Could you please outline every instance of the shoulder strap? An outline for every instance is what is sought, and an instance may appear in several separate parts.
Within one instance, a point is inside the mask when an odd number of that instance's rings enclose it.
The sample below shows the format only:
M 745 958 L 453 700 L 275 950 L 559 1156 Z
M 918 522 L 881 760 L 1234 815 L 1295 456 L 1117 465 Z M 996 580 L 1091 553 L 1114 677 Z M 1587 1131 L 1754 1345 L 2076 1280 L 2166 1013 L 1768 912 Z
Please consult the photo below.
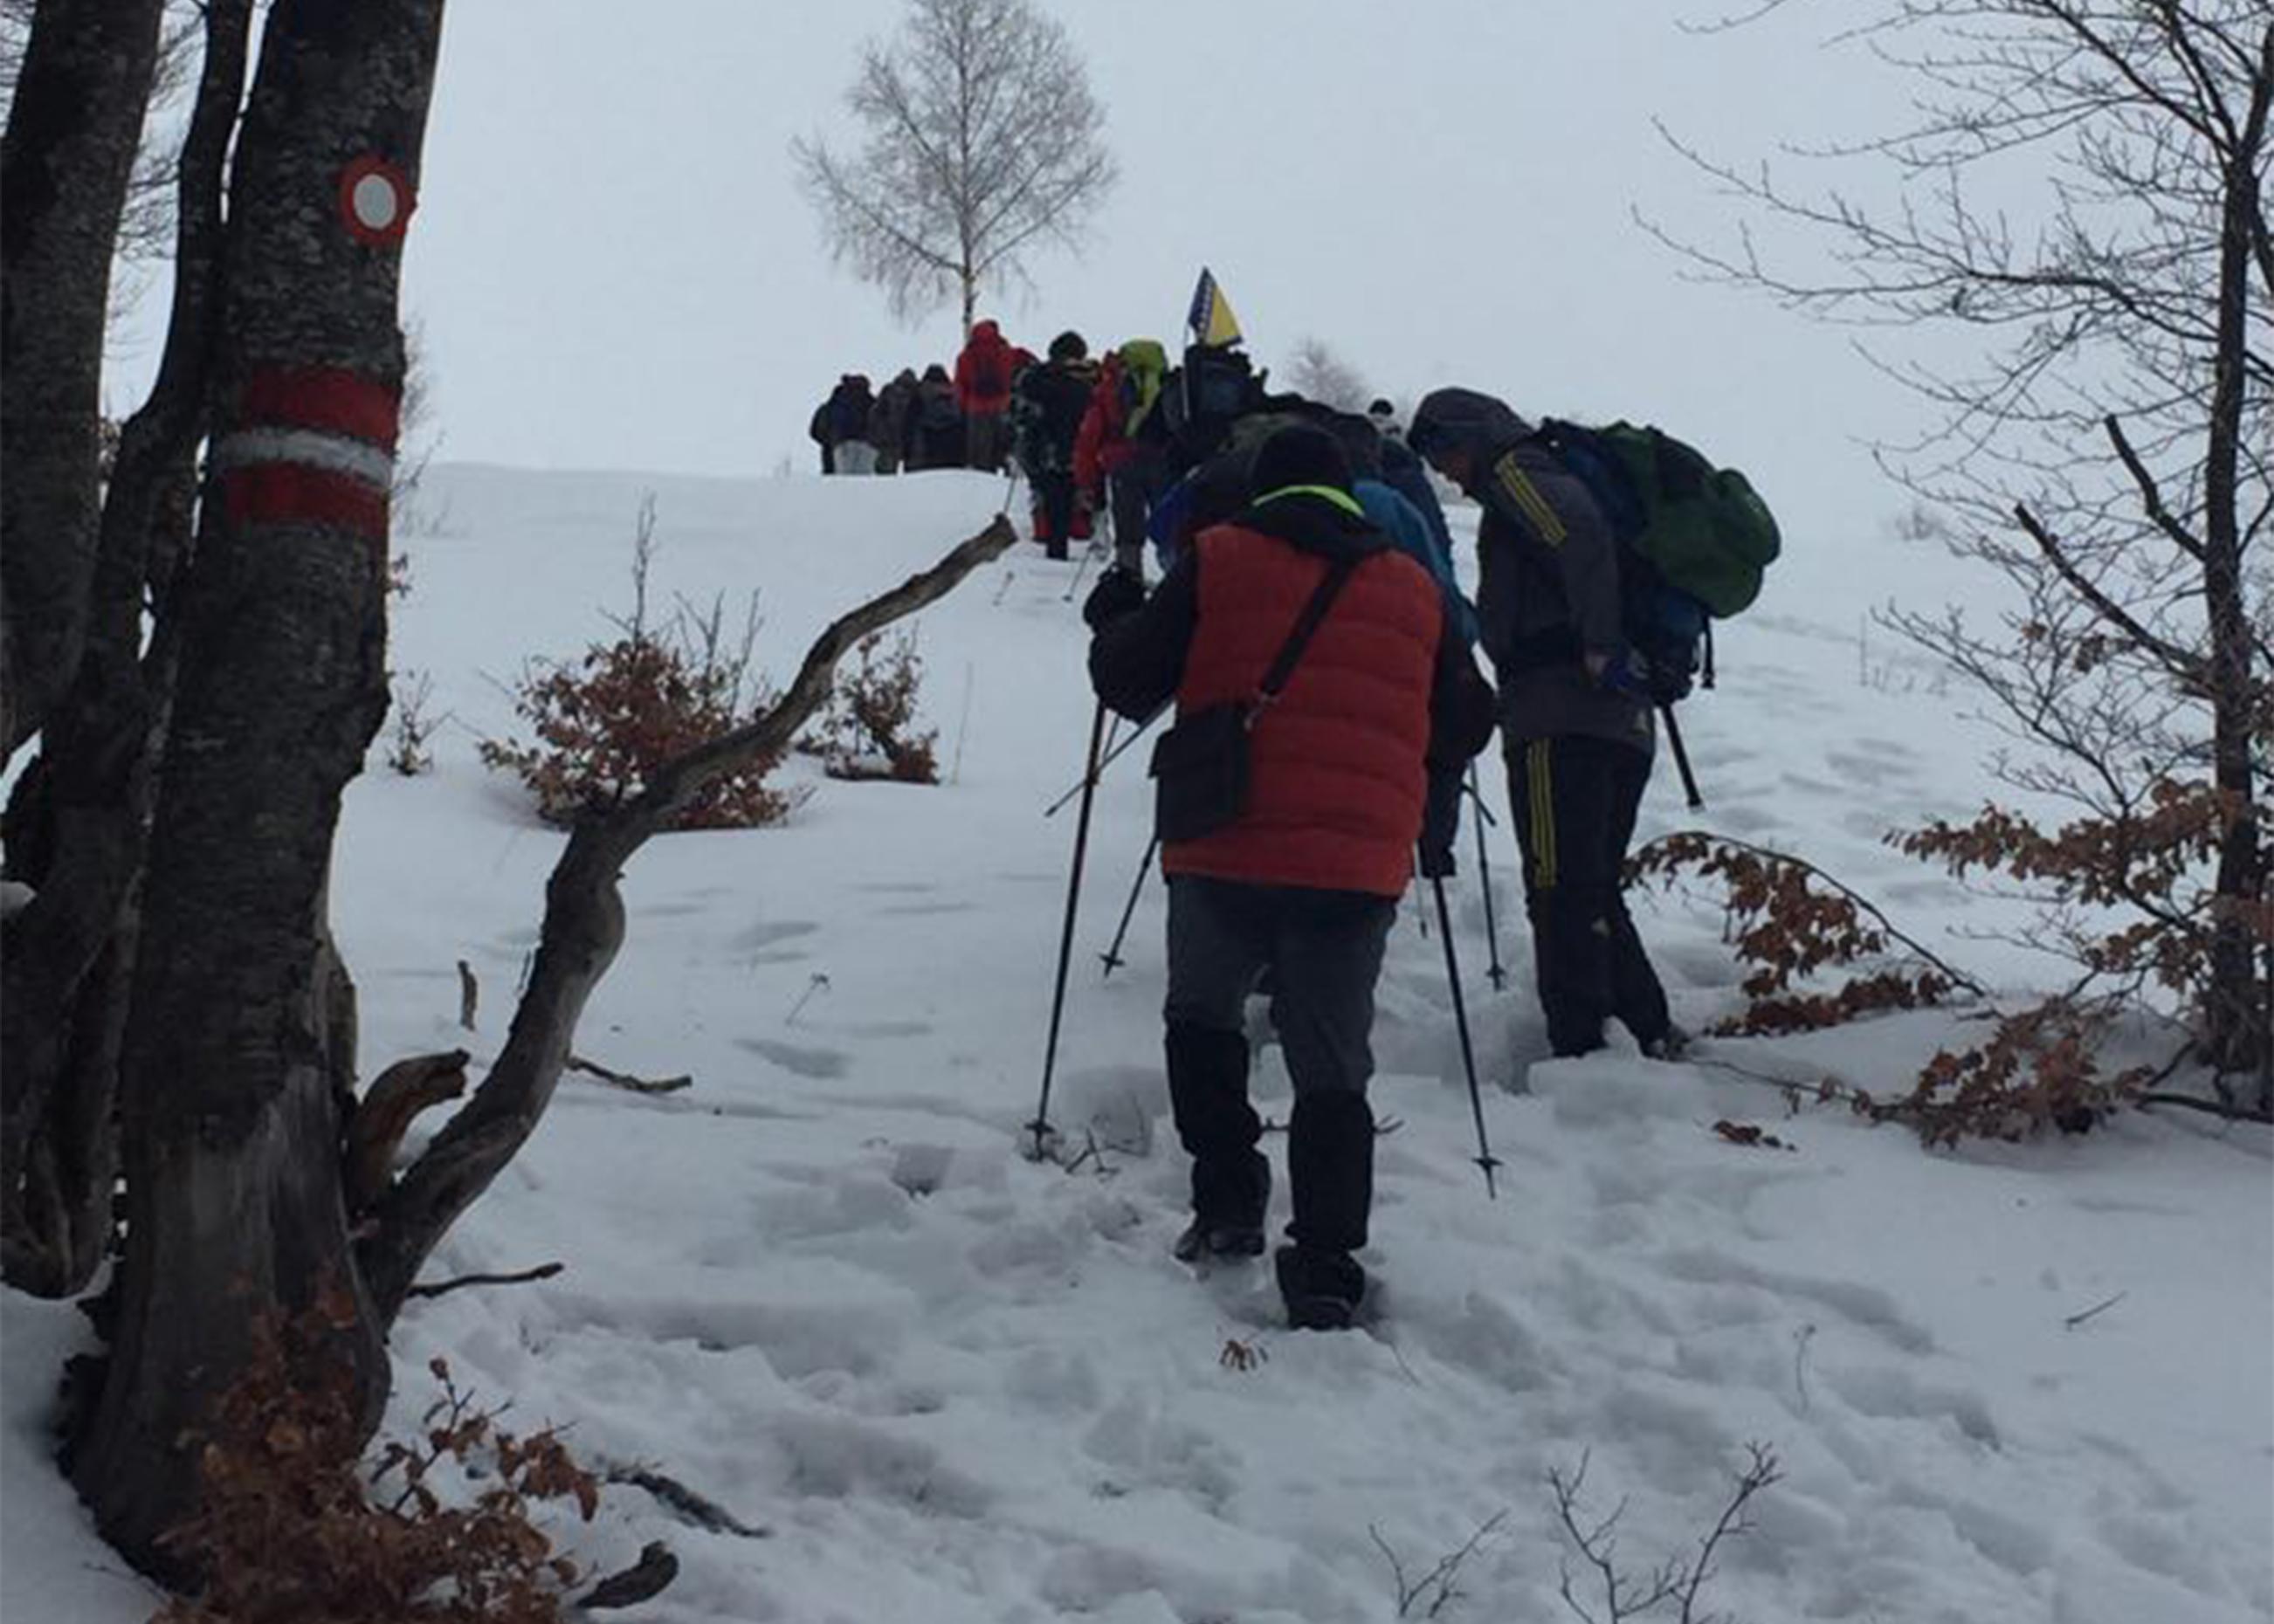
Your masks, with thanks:
M 1259 686 L 1258 708 L 1274 702 L 1284 688 L 1309 641 L 1359 560 L 1356 557 L 1336 560 L 1307 601 L 1286 640 Z

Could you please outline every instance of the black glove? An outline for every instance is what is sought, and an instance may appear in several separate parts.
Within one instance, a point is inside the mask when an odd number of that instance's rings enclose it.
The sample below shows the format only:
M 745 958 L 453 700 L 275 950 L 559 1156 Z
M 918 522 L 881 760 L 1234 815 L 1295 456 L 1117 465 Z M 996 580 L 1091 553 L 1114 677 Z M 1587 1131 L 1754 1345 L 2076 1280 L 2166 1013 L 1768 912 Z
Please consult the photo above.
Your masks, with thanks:
M 1651 695 L 1649 663 L 1642 655 L 1623 644 L 1607 655 L 1590 656 L 1589 665 L 1594 668 L 1594 681 L 1600 689 L 1631 698 L 1647 700 Z
M 1094 632 L 1143 607 L 1147 593 L 1141 575 L 1117 567 L 1104 572 L 1084 602 L 1081 613 L 1087 625 Z

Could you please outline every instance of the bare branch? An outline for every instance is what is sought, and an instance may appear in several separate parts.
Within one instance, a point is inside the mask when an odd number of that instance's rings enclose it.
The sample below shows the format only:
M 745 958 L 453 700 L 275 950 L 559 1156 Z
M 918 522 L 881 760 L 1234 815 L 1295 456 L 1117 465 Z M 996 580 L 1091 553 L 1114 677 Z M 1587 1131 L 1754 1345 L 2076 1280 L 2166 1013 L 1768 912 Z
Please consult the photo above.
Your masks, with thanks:
M 569 1057 L 576 1020 L 621 944 L 626 922 L 617 881 L 625 864 L 704 786 L 722 773 L 786 748 L 828 696 L 837 661 L 862 638 L 941 598 L 973 570 L 1008 550 L 1017 534 L 1000 514 L 985 530 L 957 546 L 937 564 L 840 617 L 816 638 L 795 680 L 765 713 L 746 726 L 684 753 L 656 770 L 643 793 L 588 816 L 576 826 L 547 883 L 546 914 L 533 966 L 501 1054 L 474 1096 L 382 1199 L 358 1258 L 382 1320 L 392 1320 L 420 1264 L 456 1219 L 487 1186 L 536 1128 Z

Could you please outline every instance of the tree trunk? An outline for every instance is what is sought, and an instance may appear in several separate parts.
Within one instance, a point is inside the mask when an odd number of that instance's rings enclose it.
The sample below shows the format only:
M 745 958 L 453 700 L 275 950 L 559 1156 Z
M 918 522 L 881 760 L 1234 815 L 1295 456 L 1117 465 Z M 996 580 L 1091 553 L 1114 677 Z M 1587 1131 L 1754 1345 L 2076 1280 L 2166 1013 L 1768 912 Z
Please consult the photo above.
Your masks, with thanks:
M 443 0 L 277 0 L 235 158 L 216 357 L 212 477 L 177 612 L 182 662 L 159 793 L 123 1073 L 128 1225 L 116 1337 L 99 1398 L 74 1450 L 73 1474 L 107 1538 L 147 1570 L 167 1570 L 155 1540 L 195 1505 L 195 1453 L 181 1442 L 241 1362 L 253 1316 L 303 1308 L 327 1285 L 354 1293 L 359 1313 L 337 1334 L 356 1370 L 365 1422 L 374 1425 L 388 1389 L 386 1348 L 353 1265 L 342 1180 L 343 1103 L 351 1086 L 353 991 L 328 942 L 327 881 L 341 795 L 383 716 L 388 492 L 404 357 L 397 317 L 400 229 L 418 167 L 436 57 Z
M 2259 910 L 2266 879 L 2261 823 L 2255 798 L 2254 748 L 2264 701 L 2255 691 L 2252 630 L 2245 594 L 2239 471 L 2248 348 L 2254 235 L 2262 220 L 2258 167 L 2267 140 L 2270 96 L 2274 98 L 2274 27 L 2268 33 L 2269 77 L 2259 81 L 2236 154 L 2225 172 L 2217 342 L 2204 480 L 2206 511 L 2202 588 L 2210 630 L 2214 782 L 2235 811 L 2219 846 L 2214 889 L 2223 910 L 2214 924 L 2207 1030 L 2209 1057 L 2219 1073 L 2254 1076 L 2260 1095 L 2266 1094 L 2269 1017 L 2258 981 Z M 2259 1109 L 2274 1110 L 2274 1099 L 2261 1097 Z
M 0 762 L 39 729 L 76 671 L 94 564 L 100 500 L 100 385 L 112 258 L 156 62 L 163 0 L 39 0 L 0 154 Z
M 200 83 L 182 154 L 174 297 L 167 345 L 150 398 L 124 426 L 102 508 L 80 665 L 72 688 L 46 720 L 36 771 L 26 774 L 9 808 L 11 873 L 37 888 L 34 901 L 8 921 L 0 966 L 0 1258 L 10 1282 L 44 1296 L 80 1290 L 101 1263 L 110 1237 L 115 1177 L 117 1074 L 137 930 L 136 902 L 152 802 L 152 763 L 166 717 L 177 638 L 162 617 L 147 657 L 142 653 L 144 595 L 154 556 L 181 553 L 193 487 L 193 455 L 205 421 L 223 166 L 242 93 L 252 0 L 209 0 Z

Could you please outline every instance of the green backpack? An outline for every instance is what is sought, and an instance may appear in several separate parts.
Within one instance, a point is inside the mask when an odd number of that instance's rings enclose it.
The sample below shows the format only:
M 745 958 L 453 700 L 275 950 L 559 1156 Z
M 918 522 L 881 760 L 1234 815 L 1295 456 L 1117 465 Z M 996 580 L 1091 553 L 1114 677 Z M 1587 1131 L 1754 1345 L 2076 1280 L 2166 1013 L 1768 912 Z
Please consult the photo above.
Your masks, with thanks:
M 1766 568 L 1781 554 L 1781 537 L 1775 519 L 1743 472 L 1717 467 L 1694 447 L 1658 429 L 1618 422 L 1595 430 L 1550 420 L 1540 428 L 1565 463 L 1594 493 L 1621 543 L 1649 561 L 1664 584 L 1694 599 L 1714 619 L 1742 613 L 1758 597 Z

